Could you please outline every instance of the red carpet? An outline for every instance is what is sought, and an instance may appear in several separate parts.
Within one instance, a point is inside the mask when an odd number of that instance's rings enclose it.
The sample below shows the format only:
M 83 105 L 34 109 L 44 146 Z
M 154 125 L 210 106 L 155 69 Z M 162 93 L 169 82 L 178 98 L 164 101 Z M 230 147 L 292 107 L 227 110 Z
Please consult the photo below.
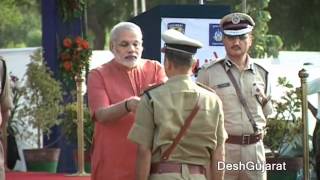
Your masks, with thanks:
M 81 177 L 77 176 L 71 176 L 64 174 L 54 174 L 50 173 L 34 172 L 6 172 L 6 180 L 90 180 L 90 176 Z

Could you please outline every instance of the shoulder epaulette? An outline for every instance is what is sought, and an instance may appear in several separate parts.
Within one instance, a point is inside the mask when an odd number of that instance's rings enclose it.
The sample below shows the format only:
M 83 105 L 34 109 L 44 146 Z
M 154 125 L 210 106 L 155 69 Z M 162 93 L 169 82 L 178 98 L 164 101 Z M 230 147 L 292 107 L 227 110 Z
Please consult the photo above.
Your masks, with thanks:
M 224 59 L 217 59 L 219 60 L 212 61 L 203 65 L 202 68 L 203 69 L 207 69 L 213 66 L 219 62 L 224 61 Z
M 144 92 L 146 92 L 156 88 L 164 84 L 165 83 L 160 83 L 158 84 L 154 84 L 148 87 Z
M 160 84 L 155 84 L 148 87 L 144 92 L 144 94 L 146 94 L 147 95 L 150 100 L 151 98 L 151 97 L 149 93 L 149 91 L 154 89 L 164 84 L 165 83 L 158 83 Z
M 7 69 L 6 62 L 0 55 L 0 60 L 2 63 L 3 70 L 2 75 L 1 89 L 0 96 L 4 95 L 3 94 L 4 89 L 5 87 L 7 76 Z
M 206 85 L 199 82 L 196 82 L 197 85 L 205 89 L 214 93 L 216 92 L 211 88 L 208 86 L 206 86 Z
M 269 80 L 268 77 L 269 72 L 262 66 L 260 64 L 256 63 L 253 64 L 258 68 L 259 68 L 259 72 L 261 69 L 263 72 L 264 74 L 265 72 L 264 76 L 264 80 L 267 87 L 268 87 L 268 85 L 269 81 L 267 80 Z M 265 93 L 267 93 L 267 88 L 265 88 Z
M 267 73 L 269 72 L 264 68 L 264 67 L 257 63 L 254 63 L 257 67 L 261 69 Z

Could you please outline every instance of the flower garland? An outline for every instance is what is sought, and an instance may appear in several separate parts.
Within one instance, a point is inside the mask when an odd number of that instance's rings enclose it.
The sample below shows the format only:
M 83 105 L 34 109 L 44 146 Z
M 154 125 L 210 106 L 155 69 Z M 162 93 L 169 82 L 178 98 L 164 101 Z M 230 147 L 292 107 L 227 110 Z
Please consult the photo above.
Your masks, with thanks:
M 86 0 L 59 0 L 58 2 L 59 8 L 63 21 L 74 20 L 72 19 L 78 18 L 82 16 L 85 9 Z
M 88 41 L 79 36 L 75 38 L 67 37 L 63 39 L 62 45 L 59 56 L 60 62 L 60 67 L 62 71 L 62 73 L 72 78 L 73 78 L 78 75 L 82 74 L 83 70 L 88 69 L 89 65 L 90 57 L 92 55 L 92 51 L 89 47 L 89 45 Z

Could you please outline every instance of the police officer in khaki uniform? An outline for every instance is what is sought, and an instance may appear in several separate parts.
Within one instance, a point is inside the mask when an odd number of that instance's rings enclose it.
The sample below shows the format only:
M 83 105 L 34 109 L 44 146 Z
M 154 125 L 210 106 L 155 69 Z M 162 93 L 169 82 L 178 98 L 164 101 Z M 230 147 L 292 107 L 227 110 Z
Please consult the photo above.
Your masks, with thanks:
M 224 142 L 227 136 L 224 127 L 224 121 L 221 101 L 215 93 L 209 88 L 199 85 L 192 81 L 191 77 L 192 69 L 194 62 L 193 56 L 198 48 L 202 46 L 200 42 L 189 38 L 178 31 L 171 29 L 162 34 L 162 38 L 165 42 L 165 46 L 161 51 L 165 53 L 164 64 L 166 73 L 169 79 L 165 84 L 151 89 L 145 92 L 136 111 L 136 121 L 131 130 L 128 137 L 134 142 L 138 144 L 137 165 L 137 180 L 180 180 L 194 180 L 217 179 L 223 179 L 224 171 L 217 171 L 217 167 L 218 161 L 224 161 Z
M 223 34 L 223 41 L 226 52 L 226 58 L 205 65 L 198 73 L 197 81 L 202 83 L 214 89 L 222 101 L 225 120 L 225 127 L 228 134 L 225 150 L 226 160 L 225 164 L 221 168 L 226 167 L 231 164 L 230 168 L 225 170 L 225 180 L 266 180 L 266 172 L 263 171 L 262 167 L 265 162 L 265 152 L 262 139 L 263 135 L 263 130 L 266 124 L 266 117 L 272 113 L 272 105 L 270 99 L 270 91 L 268 79 L 268 73 L 264 68 L 253 62 L 248 53 L 248 51 L 252 44 L 252 31 L 255 24 L 253 20 L 249 15 L 241 13 L 231 13 L 222 18 L 220 24 Z
M 6 131 L 6 125 L 10 115 L 11 110 L 13 106 L 12 98 L 11 83 L 7 71 L 5 59 L 4 61 L 0 55 L 0 113 L 0 117 L 1 135 L 5 135 L 7 134 L 3 132 Z M 0 140 L 0 180 L 5 180 L 6 157 L 6 144 L 4 139 L 8 137 L 2 137 L 1 136 L 2 140 Z

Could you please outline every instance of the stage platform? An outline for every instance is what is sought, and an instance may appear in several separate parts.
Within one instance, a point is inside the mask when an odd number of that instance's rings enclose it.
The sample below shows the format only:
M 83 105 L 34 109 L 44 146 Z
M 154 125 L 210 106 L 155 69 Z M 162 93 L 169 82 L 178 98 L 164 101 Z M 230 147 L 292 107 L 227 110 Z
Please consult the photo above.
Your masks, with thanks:
M 90 176 L 71 176 L 67 174 L 56 174 L 52 173 L 34 172 L 6 172 L 6 180 L 90 180 Z

